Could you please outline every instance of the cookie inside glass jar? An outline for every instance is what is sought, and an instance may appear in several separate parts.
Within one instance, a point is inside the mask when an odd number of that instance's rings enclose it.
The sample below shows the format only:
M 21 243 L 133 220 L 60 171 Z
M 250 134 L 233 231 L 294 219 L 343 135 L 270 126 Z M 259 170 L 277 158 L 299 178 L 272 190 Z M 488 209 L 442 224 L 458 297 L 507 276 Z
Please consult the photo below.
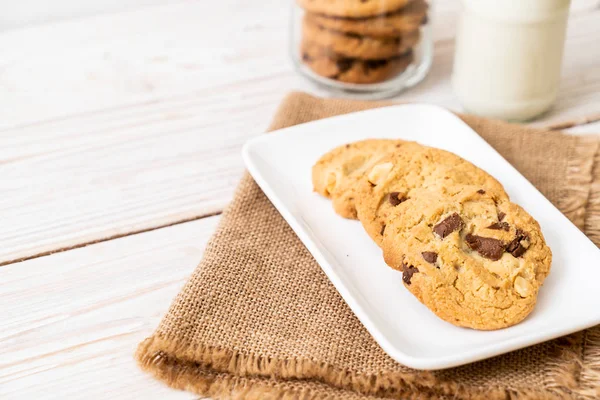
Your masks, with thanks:
M 297 0 L 300 12 L 297 46 L 299 63 L 319 79 L 340 84 L 361 85 L 378 84 L 392 80 L 423 63 L 423 42 L 431 39 L 424 37 L 423 29 L 428 20 L 429 3 L 425 0 Z

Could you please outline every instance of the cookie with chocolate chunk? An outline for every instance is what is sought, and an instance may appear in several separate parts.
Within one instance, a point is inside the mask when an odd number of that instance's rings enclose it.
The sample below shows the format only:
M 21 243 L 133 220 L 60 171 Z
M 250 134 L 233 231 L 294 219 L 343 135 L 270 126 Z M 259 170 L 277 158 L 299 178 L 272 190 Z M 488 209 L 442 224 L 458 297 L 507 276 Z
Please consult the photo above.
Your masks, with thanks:
M 412 0 L 298 0 L 298 4 L 307 11 L 309 12 L 331 16 L 359 18 L 370 17 L 384 14 L 396 11 L 407 5 Z
M 523 320 L 534 309 L 539 289 L 550 270 L 552 254 L 544 239 L 538 223 L 524 209 L 505 198 L 499 199 L 486 189 L 483 194 L 478 186 L 460 185 L 446 187 L 441 191 L 426 191 L 399 204 L 388 217 L 382 243 L 384 258 L 388 265 L 402 272 L 405 286 L 425 305 L 441 318 L 455 325 L 483 330 L 499 329 L 513 325 Z
M 357 58 L 363 60 L 380 60 L 398 57 L 407 53 L 419 42 L 420 33 L 418 29 L 396 37 L 382 38 L 363 36 L 350 33 L 346 33 L 328 29 L 320 25 L 312 18 L 307 15 L 303 20 L 302 31 L 302 38 L 303 42 L 320 47 L 330 53 L 347 58 Z
M 411 52 L 398 57 L 380 60 L 364 60 L 339 56 L 324 49 L 309 43 L 303 42 L 301 48 L 302 62 L 315 73 L 323 77 L 337 80 L 341 82 L 349 83 L 362 84 L 379 83 L 395 77 L 403 72 L 410 66 L 413 61 L 413 53 Z
M 416 143 L 399 140 L 379 139 L 369 139 L 340 146 L 323 155 L 315 164 L 312 169 L 312 181 L 314 190 L 324 196 L 332 199 L 334 210 L 344 218 L 356 218 L 355 197 L 356 182 L 382 158 L 391 152 L 398 151 L 405 151 L 419 147 Z
M 306 17 L 314 22 L 318 25 L 330 30 L 344 33 L 381 38 L 398 37 L 418 30 L 422 24 L 426 21 L 427 15 L 428 5 L 425 0 L 413 0 L 409 5 L 395 12 L 372 18 L 351 18 L 333 17 L 325 15 L 308 13 Z
M 508 198 L 501 184 L 491 176 L 471 163 L 450 152 L 425 146 L 415 147 L 412 151 L 397 152 L 380 159 L 365 175 L 364 179 L 358 182 L 356 187 L 357 199 L 356 205 L 358 217 L 366 231 L 375 242 L 380 246 L 386 226 L 386 221 L 391 213 L 404 202 L 409 199 L 418 197 L 429 191 L 445 191 L 458 185 L 477 185 L 478 189 L 500 201 Z

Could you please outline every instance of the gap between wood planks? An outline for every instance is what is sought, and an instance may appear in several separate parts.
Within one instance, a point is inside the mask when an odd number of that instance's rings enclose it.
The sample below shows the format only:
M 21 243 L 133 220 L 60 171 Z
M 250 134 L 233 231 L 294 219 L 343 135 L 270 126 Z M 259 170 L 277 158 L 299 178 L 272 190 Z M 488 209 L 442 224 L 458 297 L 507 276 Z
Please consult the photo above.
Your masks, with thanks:
M 0 267 L 42 257 L 51 255 L 62 252 L 80 248 L 99 243 L 147 232 L 194 221 L 215 216 L 221 215 L 224 210 L 220 210 L 214 212 L 190 217 L 155 226 L 118 234 L 80 243 L 74 245 L 62 247 L 53 250 L 41 252 L 39 253 L 24 257 L 0 262 Z
M 589 116 L 585 116 L 574 118 L 568 120 L 551 123 L 546 125 L 542 125 L 542 129 L 555 130 L 562 130 L 593 123 L 599 121 L 600 121 L 600 113 L 596 114 Z
M 0 262 L 0 267 L 8 265 L 22 262 L 62 252 L 84 247 L 95 244 L 125 237 L 168 227 L 176 225 L 190 222 L 222 214 L 223 210 L 219 210 L 211 213 L 203 214 L 172 221 L 171 222 L 150 227 L 105 237 L 89 241 L 85 241 L 74 245 L 62 247 L 52 250 L 43 252 L 20 258 Z M 565 121 L 556 122 L 541 126 L 541 129 L 556 130 L 566 129 L 589 124 L 600 121 L 600 113 L 589 116 L 573 118 Z M 107 110 L 96 110 L 88 113 L 101 112 Z M 147 103 L 153 103 L 157 101 L 144 102 Z M 132 108 L 140 104 L 131 105 Z

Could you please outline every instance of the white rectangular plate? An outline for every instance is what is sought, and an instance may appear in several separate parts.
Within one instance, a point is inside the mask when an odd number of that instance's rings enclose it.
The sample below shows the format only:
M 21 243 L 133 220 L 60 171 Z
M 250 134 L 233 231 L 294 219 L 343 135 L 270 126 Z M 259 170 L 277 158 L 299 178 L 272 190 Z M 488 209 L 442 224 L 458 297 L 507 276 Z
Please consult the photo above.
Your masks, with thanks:
M 395 360 L 409 367 L 420 369 L 440 369 L 461 365 L 511 351 L 600 324 L 600 250 L 561 213 L 528 181 L 479 136 L 458 118 L 446 110 L 431 105 L 400 105 L 341 116 L 296 126 L 256 138 L 248 142 L 243 149 L 243 157 L 250 173 L 311 253 L 350 307 L 381 347 Z M 321 155 L 337 146 L 366 138 L 395 138 L 418 141 L 422 144 L 448 150 L 472 162 L 501 181 L 512 200 L 525 208 L 540 224 L 554 257 L 551 272 L 540 292 L 536 310 L 521 323 L 509 328 L 495 331 L 479 331 L 456 327 L 438 318 L 424 306 L 403 286 L 400 273 L 385 265 L 379 248 L 373 243 L 357 221 L 343 219 L 334 213 L 330 201 L 313 192 L 311 181 L 311 168 Z

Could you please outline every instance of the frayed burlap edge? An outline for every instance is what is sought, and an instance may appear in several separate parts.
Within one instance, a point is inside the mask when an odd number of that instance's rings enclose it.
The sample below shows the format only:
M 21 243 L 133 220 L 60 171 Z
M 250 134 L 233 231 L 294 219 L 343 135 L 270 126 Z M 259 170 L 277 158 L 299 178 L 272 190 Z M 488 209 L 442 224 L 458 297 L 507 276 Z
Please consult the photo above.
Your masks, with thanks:
M 571 149 L 567 165 L 567 169 L 565 175 L 566 182 L 565 189 L 561 194 L 559 201 L 559 207 L 564 214 L 577 226 L 583 230 L 586 228 L 586 220 L 592 210 L 588 207 L 592 195 L 594 160 L 598 153 L 599 139 L 596 135 L 589 137 L 579 137 L 576 143 Z M 596 230 L 600 229 L 597 225 Z M 590 224 L 587 226 L 591 228 Z
M 565 175 L 566 186 L 559 200 L 559 205 L 562 212 L 592 240 L 596 245 L 600 246 L 600 136 L 595 135 L 587 137 L 578 137 L 577 141 L 571 149 Z M 572 346 L 564 345 L 558 357 L 566 363 L 552 366 L 549 377 L 552 382 L 547 382 L 549 388 L 559 389 L 563 392 L 570 393 L 584 399 L 598 399 L 600 395 L 600 326 L 595 327 L 558 340 L 568 340 Z M 581 350 L 578 354 L 574 349 L 579 347 Z
M 384 398 L 421 399 L 481 399 L 492 400 L 525 399 L 553 400 L 570 397 L 575 391 L 568 387 L 577 380 L 575 373 L 580 357 L 574 352 L 561 345 L 557 347 L 561 357 L 568 361 L 562 369 L 557 362 L 556 373 L 566 385 L 561 387 L 560 382 L 556 382 L 552 391 L 533 388 L 475 388 L 454 382 L 446 382 L 435 379 L 432 373 L 425 371 L 413 373 L 385 373 L 378 375 L 362 375 L 337 369 L 333 366 L 316 363 L 310 360 L 277 360 L 221 349 L 199 346 L 189 346 L 155 334 L 139 345 L 135 356 L 141 368 L 173 387 L 216 398 L 252 399 L 257 398 L 282 398 L 323 399 L 329 396 L 324 390 L 300 390 L 292 383 L 301 380 L 312 380 L 330 385 L 335 388 L 351 390 L 365 395 Z M 260 377 L 275 377 L 279 382 L 261 381 Z M 563 343 L 574 339 L 564 338 Z M 242 385 L 240 378 L 247 378 Z
M 385 398 L 424 399 L 484 399 L 488 400 L 521 399 L 559 399 L 577 397 L 588 399 L 600 398 L 600 326 L 555 341 L 556 363 L 550 367 L 546 389 L 526 388 L 474 388 L 455 382 L 440 381 L 430 372 L 401 373 L 397 372 L 383 373 L 379 375 L 363 375 L 307 360 L 278 360 L 221 349 L 206 347 L 190 346 L 156 334 L 145 340 L 139 345 L 135 356 L 141 368 L 172 387 L 216 398 L 247 399 L 322 399 L 342 397 L 343 392 L 334 395 L 325 389 L 312 389 L 296 384 L 300 380 L 318 382 L 342 390 L 350 390 L 364 395 Z M 585 231 L 596 244 L 600 245 L 600 154 L 598 137 L 581 137 L 571 150 L 565 178 L 568 183 L 560 199 L 560 206 L 574 223 Z
M 582 368 L 580 379 L 582 388 L 581 395 L 596 399 L 600 398 L 600 326 L 597 326 L 584 332 L 584 339 L 582 361 Z M 587 211 L 584 224 L 586 233 L 595 244 L 600 246 L 600 144 L 600 137 L 596 137 L 597 140 L 596 151 L 592 168 L 592 181 L 590 185 L 590 191 L 587 206 Z
M 594 163 L 592 169 L 592 181 L 590 185 L 590 191 L 587 204 L 587 209 L 584 226 L 585 226 L 585 231 L 587 235 L 596 245 L 600 246 L 600 136 L 596 136 L 596 151 L 594 159 Z

